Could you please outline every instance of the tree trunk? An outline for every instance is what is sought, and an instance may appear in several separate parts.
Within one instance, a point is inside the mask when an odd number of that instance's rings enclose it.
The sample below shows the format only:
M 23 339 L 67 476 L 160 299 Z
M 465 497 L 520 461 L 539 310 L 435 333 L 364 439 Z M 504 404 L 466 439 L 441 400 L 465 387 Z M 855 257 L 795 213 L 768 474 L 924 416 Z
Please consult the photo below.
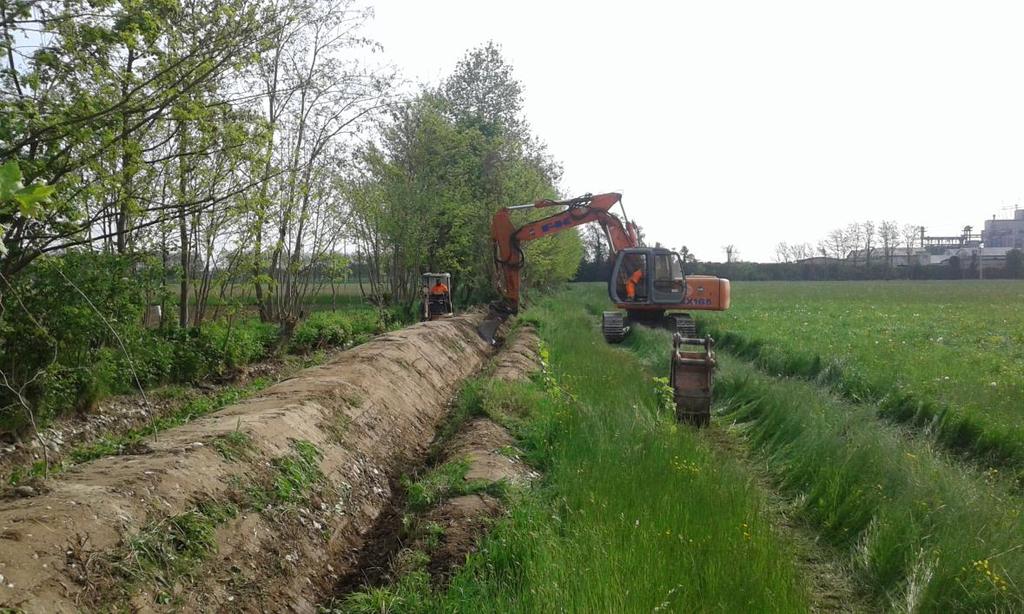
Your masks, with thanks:
M 189 260 L 190 262 L 189 251 L 190 242 L 189 237 L 187 211 L 185 206 L 188 176 L 187 149 L 187 129 L 183 120 L 179 124 L 179 151 L 181 155 L 179 161 L 179 185 L 178 196 L 179 202 L 178 221 L 179 225 L 181 277 L 179 299 L 179 328 L 187 328 L 189 320 Z
M 128 218 L 131 212 L 129 205 L 132 188 L 132 157 L 129 146 L 130 123 L 128 113 L 122 114 L 121 157 L 121 195 L 116 223 L 116 248 L 118 254 L 125 254 L 128 248 Z M 121 90 L 122 99 L 127 99 L 129 90 L 135 51 L 133 47 L 129 46 Z

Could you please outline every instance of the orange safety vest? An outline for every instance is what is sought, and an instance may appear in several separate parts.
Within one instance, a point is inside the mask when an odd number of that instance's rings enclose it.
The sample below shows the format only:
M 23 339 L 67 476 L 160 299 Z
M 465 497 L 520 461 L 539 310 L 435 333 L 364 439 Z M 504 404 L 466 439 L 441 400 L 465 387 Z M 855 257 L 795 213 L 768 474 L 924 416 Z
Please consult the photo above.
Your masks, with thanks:
M 431 290 L 431 294 L 436 295 L 443 295 L 448 293 L 448 287 L 444 284 L 442 282 L 438 282 Z
M 638 269 L 633 272 L 627 280 L 626 287 L 627 298 L 631 299 L 635 298 L 636 285 L 643 279 L 643 273 L 641 269 Z

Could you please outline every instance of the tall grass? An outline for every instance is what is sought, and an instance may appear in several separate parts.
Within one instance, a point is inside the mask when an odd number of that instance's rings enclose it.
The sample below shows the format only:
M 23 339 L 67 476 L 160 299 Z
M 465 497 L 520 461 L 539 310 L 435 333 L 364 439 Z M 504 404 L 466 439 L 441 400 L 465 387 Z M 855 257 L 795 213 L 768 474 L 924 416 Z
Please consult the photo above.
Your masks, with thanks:
M 932 448 L 874 420 L 872 407 L 825 396 L 817 386 L 800 381 L 771 379 L 735 359 L 721 357 L 722 373 L 716 388 L 722 418 L 740 423 L 753 445 L 762 451 L 785 489 L 802 498 L 802 514 L 819 527 L 827 540 L 848 552 L 864 581 L 880 599 L 895 608 L 913 611 L 1007 611 L 1024 609 L 1024 560 L 1024 501 L 1010 492 L 995 473 L 980 474 L 945 459 Z
M 983 282 L 737 283 L 733 307 L 729 312 L 699 318 L 699 323 L 719 341 L 721 347 L 758 364 L 765 372 L 810 378 L 852 400 L 873 402 L 882 416 L 928 429 L 946 448 L 969 455 L 980 463 L 1012 468 L 1024 475 L 1024 352 L 1024 319 L 1018 306 L 1024 297 L 1024 283 L 1013 281 Z
M 792 554 L 761 515 L 762 501 L 749 476 L 734 463 L 718 454 L 687 429 L 676 426 L 670 412 L 660 407 L 652 378 L 629 352 L 606 345 L 578 293 L 547 298 L 527 315 L 539 324 L 550 358 L 546 396 L 537 394 L 538 383 L 503 388 L 503 394 L 520 395 L 530 413 L 517 429 L 523 444 L 547 472 L 542 487 L 516 501 L 510 517 L 495 529 L 453 582 L 436 610 L 500 612 L 637 612 L 666 611 L 791 612 L 807 610 L 806 593 L 792 565 Z
M 875 407 L 831 396 L 814 382 L 770 377 L 750 364 L 720 353 L 715 392 L 717 422 L 732 422 L 759 453 L 778 480 L 779 487 L 799 502 L 800 513 L 829 543 L 847 553 L 861 583 L 875 596 L 879 610 L 933 612 L 1024 611 L 1024 502 L 996 470 L 984 472 L 958 464 L 919 438 L 907 438 L 899 429 L 875 419 Z M 663 373 L 670 339 L 666 331 L 636 328 L 626 344 L 653 373 Z M 602 301 L 604 296 L 590 288 L 576 288 L 575 293 L 589 301 Z

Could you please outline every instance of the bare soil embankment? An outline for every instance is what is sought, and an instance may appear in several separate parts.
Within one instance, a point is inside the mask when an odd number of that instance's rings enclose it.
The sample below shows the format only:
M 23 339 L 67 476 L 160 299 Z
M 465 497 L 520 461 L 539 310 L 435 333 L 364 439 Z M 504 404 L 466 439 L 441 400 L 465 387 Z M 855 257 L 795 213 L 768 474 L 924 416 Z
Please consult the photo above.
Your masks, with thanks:
M 379 338 L 265 390 L 262 394 L 160 435 L 139 454 L 111 457 L 84 464 L 45 484 L 38 496 L 0 502 L 0 605 L 35 612 L 63 612 L 124 607 L 144 611 L 182 608 L 205 611 L 313 611 L 318 592 L 349 570 L 336 567 L 348 561 L 391 498 L 391 478 L 424 454 L 459 382 L 482 366 L 491 349 L 474 332 L 480 315 L 417 325 Z

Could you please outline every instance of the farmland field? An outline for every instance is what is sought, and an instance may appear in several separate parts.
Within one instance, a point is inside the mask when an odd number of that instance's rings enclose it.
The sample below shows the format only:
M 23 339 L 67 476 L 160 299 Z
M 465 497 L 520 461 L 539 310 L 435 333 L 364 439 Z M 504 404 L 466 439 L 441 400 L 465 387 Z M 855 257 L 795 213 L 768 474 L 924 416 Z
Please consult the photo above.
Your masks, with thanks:
M 945 446 L 973 457 L 984 464 L 1024 468 L 1024 311 L 1024 283 L 1016 281 L 902 282 L 735 283 L 732 308 L 726 313 L 698 317 L 703 326 L 731 353 L 753 360 L 768 373 L 810 377 L 851 399 L 875 402 L 882 416 L 927 427 Z
M 1020 536 L 1024 534 L 1024 505 L 1018 485 L 993 468 L 963 463 L 933 445 L 931 440 L 878 417 L 878 403 L 854 400 L 840 385 L 831 390 L 820 381 L 780 376 L 727 351 L 719 352 L 720 364 L 715 393 L 715 425 L 699 435 L 719 444 L 722 428 L 739 441 L 772 476 L 770 488 L 793 502 L 792 517 L 812 529 L 854 581 L 871 611 L 1018 611 L 1024 604 L 1020 581 L 1024 571 L 1024 554 L 1020 550 Z M 624 344 L 653 374 L 664 373 L 669 336 L 667 331 L 637 328 Z M 590 313 L 599 313 L 607 303 L 602 286 L 580 286 L 571 291 Z M 732 312 L 702 316 L 705 327 L 721 330 L 733 325 L 742 330 L 743 321 Z M 857 286 L 808 285 L 808 293 L 824 287 L 832 303 L 844 303 L 840 293 L 855 291 Z M 802 284 L 764 285 L 765 290 L 801 292 Z M 745 288 L 755 284 L 740 284 L 733 298 L 743 301 Z M 757 311 L 755 299 L 748 298 L 750 311 Z M 935 292 L 927 284 L 921 293 Z M 996 284 L 993 288 L 1007 290 L 1007 285 Z M 895 285 L 890 297 L 900 295 Z M 851 355 L 845 365 L 857 360 Z
M 766 373 L 753 362 L 721 351 L 713 425 L 704 431 L 678 426 L 659 400 L 657 377 L 665 375 L 671 338 L 666 330 L 637 327 L 619 348 L 602 342 L 597 316 L 608 305 L 602 284 L 581 284 L 532 305 L 523 318 L 538 325 L 548 361 L 544 379 L 517 387 L 476 390 L 482 412 L 493 416 L 516 406 L 515 419 L 506 416 L 529 458 L 545 475 L 539 487 L 515 495 L 510 516 L 498 523 L 444 592 L 406 576 L 390 588 L 354 596 L 348 611 L 459 611 L 545 612 L 550 611 L 1015 611 L 1024 606 L 1022 534 L 1024 501 L 1015 486 L 995 472 L 961 462 L 901 426 L 879 419 L 875 403 L 854 400 L 805 378 Z M 708 314 L 703 323 L 715 322 L 726 314 Z

